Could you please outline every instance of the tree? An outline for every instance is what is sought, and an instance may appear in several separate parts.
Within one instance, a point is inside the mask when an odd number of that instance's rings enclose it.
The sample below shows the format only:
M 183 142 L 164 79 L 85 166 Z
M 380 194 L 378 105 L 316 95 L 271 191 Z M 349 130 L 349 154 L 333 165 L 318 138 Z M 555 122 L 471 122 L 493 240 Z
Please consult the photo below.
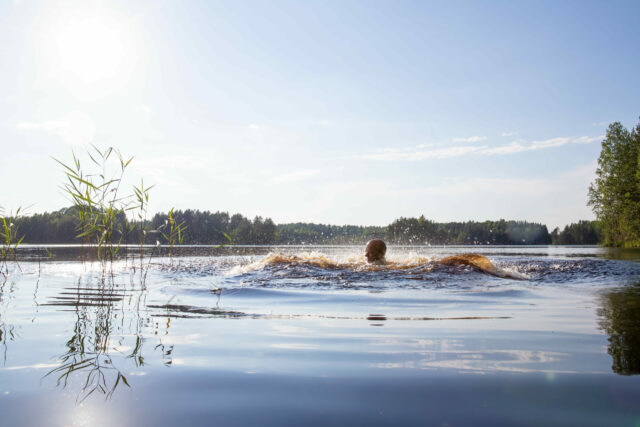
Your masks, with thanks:
M 630 131 L 623 127 L 618 121 L 610 125 L 602 144 L 595 181 L 590 185 L 588 202 L 602 225 L 603 239 L 603 245 L 640 245 L 640 124 Z

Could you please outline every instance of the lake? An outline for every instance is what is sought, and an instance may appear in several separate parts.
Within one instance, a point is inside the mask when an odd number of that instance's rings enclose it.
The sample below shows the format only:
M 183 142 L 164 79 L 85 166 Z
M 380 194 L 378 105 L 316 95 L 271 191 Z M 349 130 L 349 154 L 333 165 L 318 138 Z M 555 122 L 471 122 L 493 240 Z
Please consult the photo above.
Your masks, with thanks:
M 477 247 L 389 246 L 385 266 L 367 266 L 360 246 L 180 247 L 172 254 L 145 247 L 142 261 L 136 248 L 124 248 L 118 260 L 102 265 L 74 246 L 26 246 L 19 248 L 18 263 L 8 262 L 9 274 L 0 291 L 0 424 L 10 426 L 119 426 L 377 425 L 521 425 L 640 426 L 640 252 L 587 247 Z M 445 256 L 470 252 L 486 255 L 501 273 L 493 276 L 468 266 L 444 266 L 433 261 Z

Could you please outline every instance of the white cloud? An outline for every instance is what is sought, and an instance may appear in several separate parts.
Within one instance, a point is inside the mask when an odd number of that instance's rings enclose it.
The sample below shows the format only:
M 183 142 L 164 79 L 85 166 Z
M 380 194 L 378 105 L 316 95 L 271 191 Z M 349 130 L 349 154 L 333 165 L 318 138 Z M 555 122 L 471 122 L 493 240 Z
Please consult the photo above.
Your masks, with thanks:
M 259 125 L 255 124 L 250 124 L 249 127 L 251 129 L 259 129 L 260 127 Z
M 386 151 L 378 152 L 361 156 L 362 158 L 372 160 L 397 161 L 417 161 L 432 158 L 440 159 L 460 156 L 488 148 L 487 146 L 455 146 L 457 147 L 439 148 L 439 149 L 415 151 Z
M 535 150 L 565 145 L 569 143 L 576 144 L 584 144 L 602 140 L 604 138 L 604 134 L 599 136 L 591 137 L 587 136 L 575 137 L 562 137 L 554 138 L 546 140 L 532 142 L 529 148 L 531 150 Z
M 17 124 L 18 129 L 26 131 L 37 131 L 49 133 L 57 135 L 70 145 L 83 145 L 92 142 L 95 137 L 95 126 L 92 118 L 88 113 L 75 111 L 68 114 L 61 119 L 47 120 L 40 122 L 22 122 Z
M 526 151 L 530 148 L 522 144 L 522 141 L 514 141 L 512 143 L 496 147 L 489 148 L 485 150 L 483 150 L 482 154 L 493 155 L 498 155 L 518 153 L 519 152 Z
M 373 152 L 378 153 L 407 153 L 414 152 L 419 149 L 429 148 L 435 145 L 433 144 L 420 144 L 415 146 L 410 147 L 396 148 L 378 148 L 373 150 Z
M 305 180 L 320 174 L 320 171 L 316 169 L 304 169 L 302 170 L 298 170 L 288 173 L 279 175 L 271 179 L 271 182 L 276 183 L 298 182 L 299 181 Z
M 394 148 L 379 148 L 368 154 L 360 156 L 360 158 L 371 160 L 394 161 L 416 161 L 434 158 L 440 159 L 461 156 L 474 153 L 485 155 L 506 155 L 529 151 L 533 151 L 562 146 L 568 144 L 585 144 L 600 140 L 605 136 L 588 137 L 590 136 L 582 136 L 580 137 L 559 137 L 535 141 L 528 143 L 521 139 L 503 145 L 492 147 L 484 145 L 482 146 L 457 146 L 427 150 L 422 150 L 423 147 L 428 147 L 428 145 L 422 145 L 414 147 L 400 149 Z
M 143 105 L 139 105 L 136 109 L 136 111 L 141 112 L 147 114 L 149 114 L 153 112 L 153 109 L 149 106 L 145 104 L 141 104 Z
M 453 138 L 453 142 L 473 143 L 474 143 L 486 140 L 487 138 L 483 136 L 470 136 L 472 137 L 464 138 Z
M 529 145 L 529 150 L 535 150 L 553 147 L 561 146 L 568 143 L 573 139 L 570 137 L 555 137 L 557 138 L 546 139 L 548 140 L 534 141 Z
M 573 143 L 589 143 L 598 141 L 602 141 L 605 137 L 605 135 L 602 135 L 594 137 L 583 136 L 573 139 Z
M 503 137 L 515 136 L 518 135 L 518 131 L 508 131 L 506 132 L 502 132 L 501 135 Z

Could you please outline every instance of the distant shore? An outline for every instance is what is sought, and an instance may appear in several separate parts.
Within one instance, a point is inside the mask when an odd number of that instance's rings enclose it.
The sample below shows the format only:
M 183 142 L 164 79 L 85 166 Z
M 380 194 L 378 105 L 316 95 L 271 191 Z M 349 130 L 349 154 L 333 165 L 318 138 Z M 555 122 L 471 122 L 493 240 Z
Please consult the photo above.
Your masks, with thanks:
M 381 238 L 391 244 L 420 245 L 547 245 L 551 244 L 570 245 L 592 245 L 601 243 L 602 239 L 599 223 L 592 221 L 581 221 L 568 225 L 562 230 L 557 228 L 550 232 L 545 225 L 533 222 L 509 220 L 453 222 L 440 223 L 429 220 L 423 216 L 416 218 L 400 218 L 385 226 L 333 225 L 300 222 L 296 223 L 276 224 L 271 219 L 258 216 L 252 220 L 240 214 L 194 210 L 174 210 L 173 219 L 179 223 L 184 223 L 183 244 L 208 245 L 232 244 L 241 245 L 318 245 L 363 244 L 373 238 Z M 23 243 L 40 244 L 66 244 L 83 243 L 78 237 L 78 215 L 75 206 L 56 211 L 10 218 L 17 228 L 19 236 L 24 236 Z M 116 240 L 123 244 L 140 244 L 139 231 L 141 225 L 147 231 L 143 244 L 149 245 L 166 244 L 165 238 L 159 231 L 169 216 L 164 213 L 158 213 L 142 224 L 129 222 L 124 214 L 118 216 Z

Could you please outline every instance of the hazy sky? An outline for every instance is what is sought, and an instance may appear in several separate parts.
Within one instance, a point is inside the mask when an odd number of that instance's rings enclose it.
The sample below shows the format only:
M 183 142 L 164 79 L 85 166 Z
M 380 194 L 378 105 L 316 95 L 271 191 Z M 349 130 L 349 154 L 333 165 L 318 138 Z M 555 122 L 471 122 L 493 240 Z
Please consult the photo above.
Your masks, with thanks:
M 134 158 L 129 176 L 156 185 L 151 194 L 151 211 L 193 208 L 272 217 L 277 223 L 296 221 L 384 225 L 401 216 L 425 216 L 437 221 L 508 218 L 543 222 L 551 227 L 593 217 L 586 203 L 588 185 L 593 179 L 602 136 L 612 120 L 634 127 L 640 114 L 639 2 L 535 1 L 527 2 L 275 1 L 0 1 L 0 205 L 8 210 L 31 205 L 30 213 L 55 210 L 70 204 L 58 187 L 65 177 L 51 157 L 70 160 L 72 150 L 80 154 L 90 142 L 100 147 L 114 146 Z

